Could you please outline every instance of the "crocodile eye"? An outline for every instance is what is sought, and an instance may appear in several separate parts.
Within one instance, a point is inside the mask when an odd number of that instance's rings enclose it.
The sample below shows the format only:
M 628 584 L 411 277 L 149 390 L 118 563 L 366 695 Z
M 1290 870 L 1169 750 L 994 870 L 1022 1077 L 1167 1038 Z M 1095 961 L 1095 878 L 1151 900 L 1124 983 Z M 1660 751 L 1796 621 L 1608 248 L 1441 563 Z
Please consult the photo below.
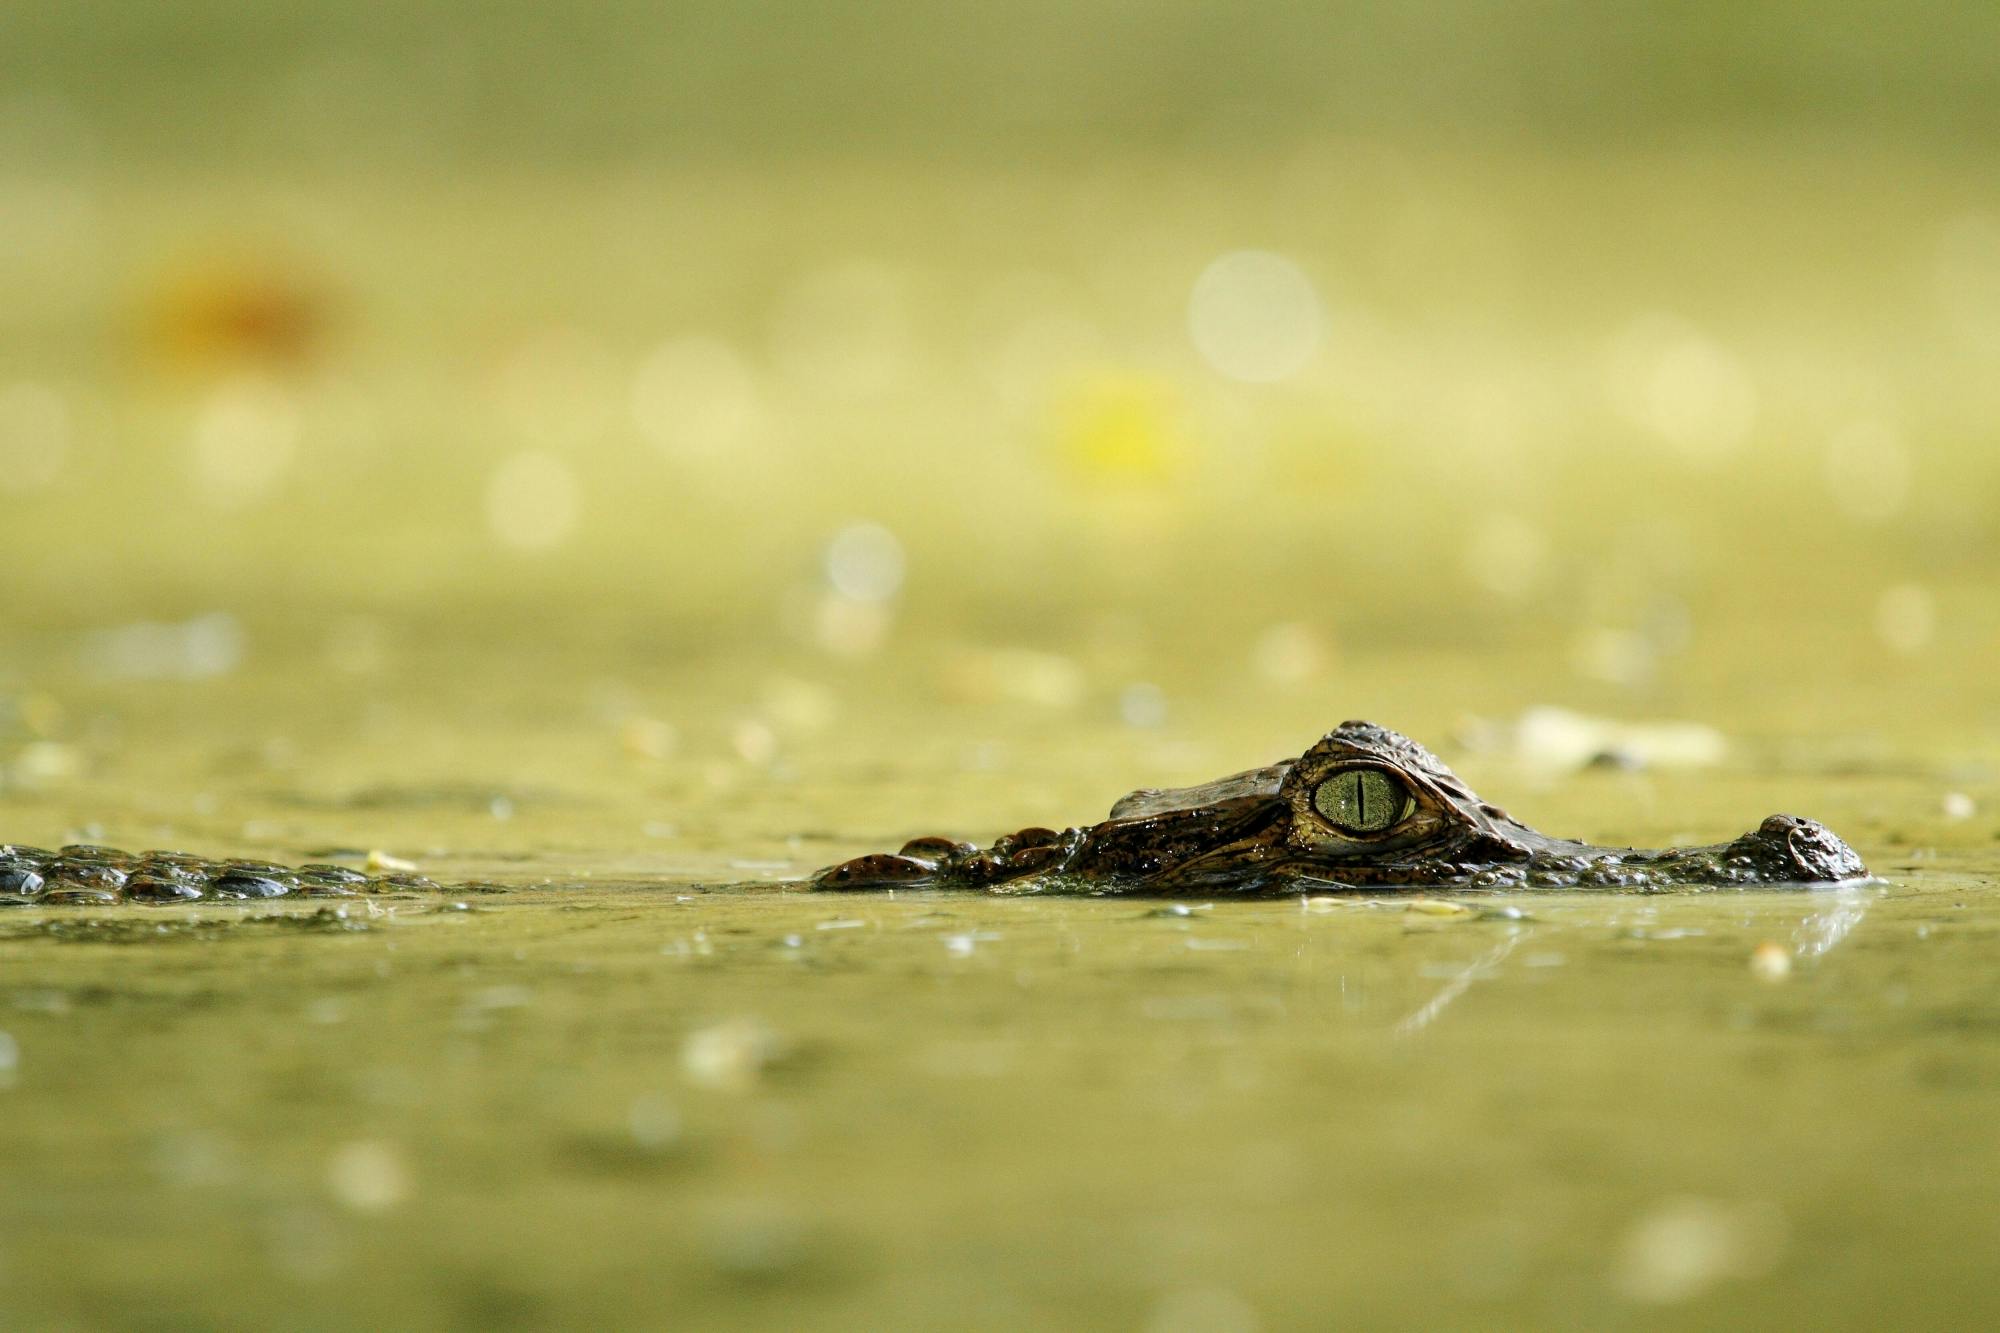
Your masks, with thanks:
M 1313 803 L 1316 810 L 1341 832 L 1360 834 L 1383 832 L 1401 822 L 1410 812 L 1413 802 L 1406 788 L 1392 776 L 1374 768 L 1356 768 L 1335 773 L 1314 790 Z

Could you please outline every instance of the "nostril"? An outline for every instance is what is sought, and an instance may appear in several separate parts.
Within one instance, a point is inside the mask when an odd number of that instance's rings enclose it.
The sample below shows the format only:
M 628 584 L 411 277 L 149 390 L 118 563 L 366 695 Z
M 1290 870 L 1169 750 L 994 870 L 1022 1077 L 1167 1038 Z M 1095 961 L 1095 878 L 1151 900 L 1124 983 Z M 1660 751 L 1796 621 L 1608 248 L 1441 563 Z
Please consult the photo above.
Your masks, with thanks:
M 1765 822 L 1764 829 L 1774 833 L 1779 831 L 1771 826 L 1783 819 L 1784 844 L 1802 879 L 1836 881 L 1856 878 L 1866 875 L 1866 869 L 1857 854 L 1826 827 L 1814 821 L 1788 816 L 1775 816 Z

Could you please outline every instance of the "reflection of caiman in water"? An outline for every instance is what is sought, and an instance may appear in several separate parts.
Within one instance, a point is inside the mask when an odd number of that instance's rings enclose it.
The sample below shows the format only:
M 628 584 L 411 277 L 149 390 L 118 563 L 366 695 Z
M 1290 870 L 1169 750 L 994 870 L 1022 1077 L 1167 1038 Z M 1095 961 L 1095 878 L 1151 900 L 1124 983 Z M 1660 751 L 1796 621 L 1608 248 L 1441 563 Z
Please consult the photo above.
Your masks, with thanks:
M 1753 831 L 1724 845 L 1655 851 L 1602 847 L 1543 836 L 1478 798 L 1429 751 L 1396 733 L 1364 722 L 1347 722 L 1298 758 L 1187 789 L 1137 791 L 1118 801 L 1106 822 L 1061 832 L 1035 827 L 1001 838 L 986 849 L 941 838 L 917 839 L 897 853 L 865 856 L 821 870 L 811 881 L 815 889 L 964 888 L 1009 892 L 1209 894 L 1474 887 L 1656 889 L 1687 885 L 1741 885 L 1834 882 L 1867 874 L 1857 855 L 1821 824 L 1774 814 Z M 290 868 L 254 861 L 213 861 L 173 852 L 129 853 L 90 845 L 45 849 L 0 844 L 0 903 L 100 904 L 282 897 L 342 897 L 375 892 L 437 890 L 440 885 L 415 875 L 369 875 L 331 863 Z
M 1477 797 L 1430 751 L 1391 730 L 1352 720 L 1329 733 L 1301 757 L 1190 788 L 1135 791 L 1115 804 L 1106 822 L 1061 832 L 1035 827 L 999 839 L 988 849 L 937 837 L 913 840 L 895 854 L 868 855 L 826 868 L 811 881 L 818 889 L 859 890 L 904 887 L 978 888 L 999 892 L 1186 894 L 1284 893 L 1465 887 L 1594 888 L 1642 891 L 1701 885 L 1810 884 L 1854 879 L 1867 873 L 1857 854 L 1823 825 L 1793 815 L 1774 815 L 1732 842 L 1703 847 L 1650 850 L 1604 847 L 1544 836 Z

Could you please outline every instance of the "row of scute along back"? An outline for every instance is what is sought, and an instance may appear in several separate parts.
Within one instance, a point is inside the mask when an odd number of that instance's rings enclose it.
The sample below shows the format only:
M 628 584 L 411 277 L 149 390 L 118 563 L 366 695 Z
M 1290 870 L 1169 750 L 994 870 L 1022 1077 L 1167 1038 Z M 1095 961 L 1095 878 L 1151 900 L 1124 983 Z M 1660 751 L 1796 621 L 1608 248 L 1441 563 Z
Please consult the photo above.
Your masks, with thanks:
M 41 904 L 96 905 L 187 902 L 206 899 L 245 900 L 285 897 L 336 898 L 383 892 L 434 891 L 440 887 L 427 877 L 405 874 L 373 875 L 332 863 L 289 867 L 253 860 L 210 860 L 172 851 L 129 852 L 85 844 L 70 845 L 54 851 L 25 845 L 0 844 L 0 905 Z

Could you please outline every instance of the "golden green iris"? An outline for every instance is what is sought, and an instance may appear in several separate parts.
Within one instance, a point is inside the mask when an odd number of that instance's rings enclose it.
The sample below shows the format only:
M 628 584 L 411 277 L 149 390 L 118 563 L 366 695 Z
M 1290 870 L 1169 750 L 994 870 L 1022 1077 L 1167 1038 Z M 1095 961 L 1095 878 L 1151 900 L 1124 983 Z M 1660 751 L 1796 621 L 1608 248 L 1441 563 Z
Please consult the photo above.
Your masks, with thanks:
M 1314 792 L 1314 806 L 1338 830 L 1350 833 L 1372 833 L 1384 831 L 1401 821 L 1407 815 L 1411 802 L 1407 790 L 1387 773 L 1371 768 L 1356 768 L 1337 773 L 1320 784 Z

